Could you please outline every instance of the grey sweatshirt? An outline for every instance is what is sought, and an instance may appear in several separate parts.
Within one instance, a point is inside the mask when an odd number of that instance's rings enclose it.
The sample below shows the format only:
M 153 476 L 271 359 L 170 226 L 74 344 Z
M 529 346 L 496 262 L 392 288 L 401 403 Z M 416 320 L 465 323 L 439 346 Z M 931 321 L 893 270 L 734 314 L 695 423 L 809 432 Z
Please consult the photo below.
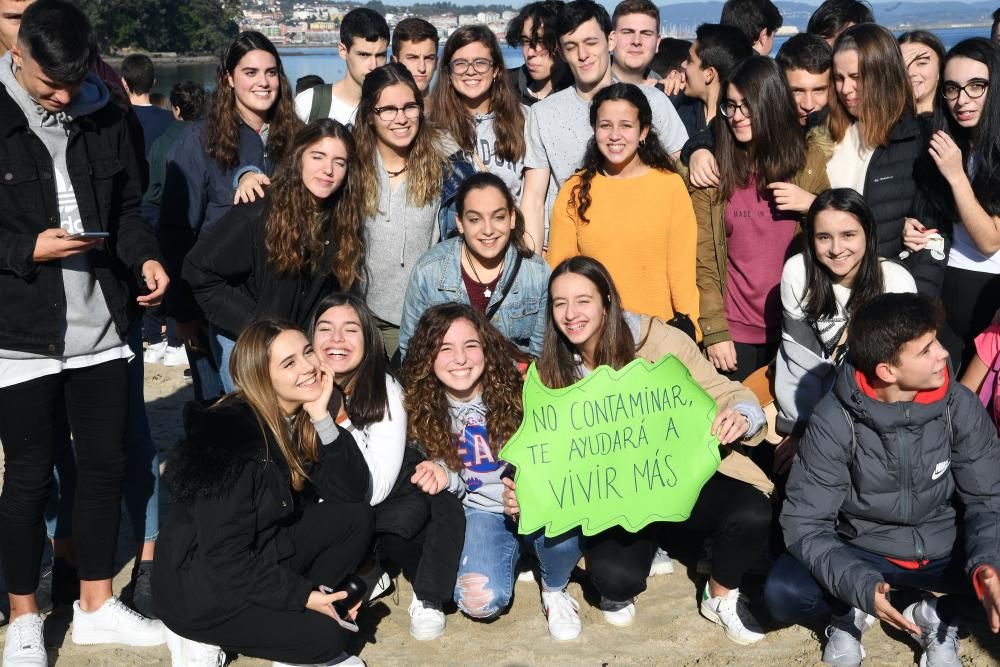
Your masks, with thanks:
M 67 167 L 66 156 L 70 124 L 74 119 L 96 112 L 109 102 L 110 96 L 107 88 L 95 75 L 89 74 L 82 87 L 65 110 L 55 114 L 48 112 L 32 99 L 15 78 L 12 56 L 9 52 L 0 61 L 0 82 L 25 115 L 30 131 L 42 141 L 51 156 L 56 185 L 61 227 L 71 234 L 83 231 L 83 223 Z M 86 252 L 60 260 L 67 306 L 64 358 L 94 354 L 122 345 L 122 340 L 114 326 L 104 296 L 93 272 L 91 252 Z M 38 355 L 3 350 L 0 355 L 6 358 L 26 359 L 39 358 Z
M 503 513 L 502 494 L 504 487 L 501 477 L 508 464 L 493 455 L 486 425 L 486 409 L 480 396 L 468 402 L 449 401 L 453 439 L 464 467 L 459 471 L 451 470 L 440 461 L 436 462 L 447 470 L 449 482 L 448 490 L 461 498 L 464 506 L 484 511 Z

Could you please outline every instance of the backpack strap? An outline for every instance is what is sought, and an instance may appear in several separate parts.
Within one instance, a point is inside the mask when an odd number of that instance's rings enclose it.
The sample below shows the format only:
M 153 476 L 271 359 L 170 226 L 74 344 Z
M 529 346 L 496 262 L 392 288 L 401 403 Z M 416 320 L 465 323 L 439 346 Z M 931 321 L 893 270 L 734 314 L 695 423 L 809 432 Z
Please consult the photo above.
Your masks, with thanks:
M 323 84 L 312 88 L 313 93 L 312 102 L 307 122 L 311 122 L 318 119 L 328 117 L 332 106 L 332 84 Z

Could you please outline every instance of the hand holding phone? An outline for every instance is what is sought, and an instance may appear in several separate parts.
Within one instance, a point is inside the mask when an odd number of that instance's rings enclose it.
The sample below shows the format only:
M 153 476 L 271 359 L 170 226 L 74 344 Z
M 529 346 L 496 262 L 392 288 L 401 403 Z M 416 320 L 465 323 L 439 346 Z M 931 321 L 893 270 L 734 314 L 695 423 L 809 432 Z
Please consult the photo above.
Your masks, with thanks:
M 337 586 L 339 592 L 345 596 L 329 604 L 329 608 L 335 621 L 344 629 L 353 632 L 358 632 L 359 628 L 350 615 L 351 611 L 361 602 L 367 589 L 365 582 L 358 575 L 351 574 Z M 319 589 L 322 593 L 334 593 L 333 589 L 320 584 Z
M 65 237 L 72 240 L 95 240 L 106 239 L 110 236 L 109 232 L 102 232 L 82 231 Z

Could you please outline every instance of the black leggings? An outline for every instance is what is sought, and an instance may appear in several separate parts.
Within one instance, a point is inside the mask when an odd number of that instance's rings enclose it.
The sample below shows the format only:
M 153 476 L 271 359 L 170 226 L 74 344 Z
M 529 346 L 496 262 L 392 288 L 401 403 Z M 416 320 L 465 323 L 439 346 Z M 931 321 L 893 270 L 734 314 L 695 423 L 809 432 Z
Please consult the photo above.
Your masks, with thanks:
M 128 407 L 128 369 L 126 360 L 116 360 L 92 366 L 64 371 L 0 389 L 0 435 L 5 457 L 4 483 L 0 503 L 0 545 L 8 592 L 23 595 L 34 593 L 38 585 L 39 566 L 46 537 L 43 514 L 52 486 L 52 473 L 56 444 L 62 444 L 66 432 L 57 426 L 68 421 L 76 450 L 78 473 L 73 513 L 80 579 L 88 581 L 110 579 L 114 574 L 114 560 L 120 521 L 120 501 L 126 461 L 125 432 Z
M 717 472 L 704 486 L 688 520 L 677 524 L 662 522 L 651 524 L 637 533 L 630 533 L 618 526 L 589 538 L 586 549 L 588 571 L 592 582 L 603 597 L 618 602 L 629 600 L 645 590 L 649 570 L 657 548 L 663 536 L 674 526 L 713 534 L 715 539 L 712 551 L 712 577 L 721 585 L 729 589 L 738 588 L 744 574 L 766 550 L 772 513 L 770 500 L 755 487 Z
M 183 631 L 184 636 L 199 642 L 220 646 L 228 651 L 268 660 L 299 664 L 321 664 L 331 661 L 344 652 L 351 635 L 328 616 L 304 608 L 299 611 L 275 610 L 256 605 L 251 606 L 212 628 Z M 306 507 L 300 520 L 286 530 L 286 537 L 294 545 L 295 554 L 279 564 L 306 577 L 316 585 L 324 584 L 333 589 L 359 565 L 371 538 L 373 521 L 371 509 L 365 504 L 341 504 L 324 502 Z M 234 585 L 253 585 L 253 582 L 234 582 Z
M 973 339 L 989 325 L 1000 306 L 1000 275 L 966 270 L 948 267 L 945 272 L 941 296 L 942 301 L 945 305 L 947 328 L 941 335 L 941 340 L 952 357 L 952 363 L 957 372 L 967 364 L 974 350 Z
M 444 603 L 453 599 L 458 568 L 464 544 L 465 528 L 465 513 L 460 499 L 452 493 L 444 491 L 432 496 L 420 493 L 422 503 L 413 503 L 414 496 L 407 495 L 402 498 L 388 498 L 375 507 L 377 524 L 379 515 L 388 514 L 393 521 L 420 527 L 412 536 L 386 532 L 376 534 L 378 555 L 383 564 L 398 567 L 411 583 L 416 597 L 424 601 Z

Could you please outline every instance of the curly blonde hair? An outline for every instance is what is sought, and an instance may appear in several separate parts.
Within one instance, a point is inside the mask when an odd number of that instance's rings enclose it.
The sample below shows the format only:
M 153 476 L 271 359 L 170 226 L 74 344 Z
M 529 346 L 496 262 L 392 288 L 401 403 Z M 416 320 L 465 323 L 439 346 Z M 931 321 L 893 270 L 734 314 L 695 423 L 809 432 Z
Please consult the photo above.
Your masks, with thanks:
M 494 457 L 498 459 L 500 448 L 519 426 L 522 418 L 521 380 L 513 362 L 513 347 L 488 321 L 483 314 L 466 304 L 444 303 L 427 309 L 416 326 L 402 371 L 405 389 L 404 398 L 408 420 L 407 439 L 422 445 L 429 459 L 443 460 L 451 470 L 460 470 L 463 465 L 453 440 L 448 402 L 443 384 L 434 373 L 434 364 L 446 332 L 455 321 L 463 319 L 471 323 L 478 333 L 483 350 L 485 366 L 481 379 L 482 399 L 486 409 L 487 432 Z

